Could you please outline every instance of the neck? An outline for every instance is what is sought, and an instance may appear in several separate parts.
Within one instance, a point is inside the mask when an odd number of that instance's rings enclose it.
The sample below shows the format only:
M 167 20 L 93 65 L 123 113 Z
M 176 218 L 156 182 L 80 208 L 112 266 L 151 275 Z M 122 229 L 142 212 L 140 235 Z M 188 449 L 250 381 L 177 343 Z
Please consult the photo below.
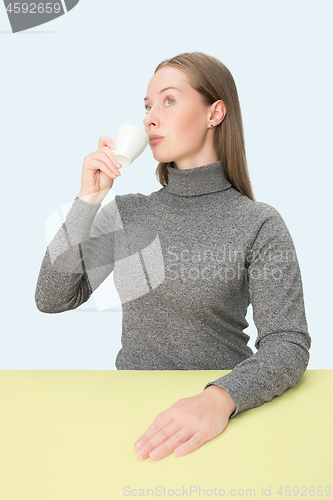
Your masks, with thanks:
M 230 188 L 231 186 L 225 175 L 223 167 L 223 162 L 220 160 L 209 164 L 204 164 L 204 165 L 189 169 L 175 169 L 173 162 L 167 164 L 168 178 L 168 183 L 165 188 L 169 193 L 181 196 L 196 196 L 225 190 Z
M 173 163 L 173 167 L 177 170 L 186 170 L 196 168 L 202 165 L 207 165 L 212 164 L 218 161 L 217 155 L 216 155 L 215 151 L 208 155 L 203 155 L 203 158 L 197 157 L 194 159 L 190 158 L 186 158 L 186 160 L 179 160 L 176 162 L 171 162 Z

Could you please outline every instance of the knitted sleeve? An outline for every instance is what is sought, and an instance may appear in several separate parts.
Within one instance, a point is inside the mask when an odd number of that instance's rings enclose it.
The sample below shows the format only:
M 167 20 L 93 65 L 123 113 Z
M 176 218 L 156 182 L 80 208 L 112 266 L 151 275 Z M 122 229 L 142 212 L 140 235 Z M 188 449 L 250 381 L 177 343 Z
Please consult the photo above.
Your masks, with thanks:
M 311 341 L 306 320 L 300 269 L 292 238 L 282 217 L 274 207 L 270 207 L 269 213 L 258 231 L 248 259 L 247 273 L 250 301 L 253 308 L 253 319 L 258 331 L 255 345 L 257 352 L 239 364 L 227 375 L 207 384 L 204 389 L 213 384 L 227 390 L 237 407 L 230 417 L 234 417 L 240 412 L 260 406 L 277 396 L 281 396 L 287 389 L 295 386 L 301 379 L 308 364 Z
M 66 219 L 48 246 L 40 269 L 35 292 L 35 302 L 37 307 L 41 312 L 56 313 L 74 309 L 87 301 L 92 293 L 106 278 L 113 270 L 114 266 L 113 257 L 114 235 L 119 223 L 115 199 L 108 203 L 98 212 L 102 205 L 93 205 L 76 197 L 67 215 Z

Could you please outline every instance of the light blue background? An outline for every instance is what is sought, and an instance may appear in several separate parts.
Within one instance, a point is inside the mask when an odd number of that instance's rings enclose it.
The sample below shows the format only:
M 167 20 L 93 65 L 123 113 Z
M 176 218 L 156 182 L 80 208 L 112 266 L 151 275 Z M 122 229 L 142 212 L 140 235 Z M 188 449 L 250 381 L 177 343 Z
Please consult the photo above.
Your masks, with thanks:
M 332 3 L 328 1 L 238 1 L 213 0 L 209 2 L 185 1 L 81 1 L 73 10 L 52 22 L 22 33 L 12 34 L 4 7 L 0 4 L 1 90 L 1 129 L 2 243 L 0 369 L 115 369 L 114 361 L 120 347 L 121 312 L 116 310 L 97 311 L 94 296 L 77 310 L 58 314 L 43 314 L 36 309 L 34 298 L 37 277 L 46 248 L 45 221 L 52 212 L 71 202 L 79 192 L 83 157 L 97 149 L 98 138 L 103 134 L 114 138 L 120 123 L 131 123 L 141 127 L 144 116 L 143 99 L 149 81 L 158 62 L 182 52 L 200 51 L 218 57 L 231 71 L 235 79 L 242 107 L 249 171 L 256 199 L 272 205 L 281 213 L 292 235 L 301 269 L 307 318 L 312 341 L 309 369 L 333 369 L 331 248 L 332 244 L 332 87 Z M 155 177 L 156 163 L 149 147 L 132 165 L 122 169 L 122 176 L 114 182 L 113 194 L 142 192 L 146 195 L 161 188 Z M 250 306 L 248 314 L 250 345 L 253 349 L 256 334 Z

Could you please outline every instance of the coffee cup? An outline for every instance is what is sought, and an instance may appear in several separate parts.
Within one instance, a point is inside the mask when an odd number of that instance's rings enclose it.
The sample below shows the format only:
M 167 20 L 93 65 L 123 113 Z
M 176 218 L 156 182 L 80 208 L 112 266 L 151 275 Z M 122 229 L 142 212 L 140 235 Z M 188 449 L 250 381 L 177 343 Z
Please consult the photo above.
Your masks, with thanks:
M 115 140 L 115 145 L 114 154 L 115 160 L 121 164 L 126 166 L 131 164 L 144 150 L 147 146 L 149 142 L 149 138 L 145 131 L 133 125 L 128 124 L 124 124 L 119 127 Z

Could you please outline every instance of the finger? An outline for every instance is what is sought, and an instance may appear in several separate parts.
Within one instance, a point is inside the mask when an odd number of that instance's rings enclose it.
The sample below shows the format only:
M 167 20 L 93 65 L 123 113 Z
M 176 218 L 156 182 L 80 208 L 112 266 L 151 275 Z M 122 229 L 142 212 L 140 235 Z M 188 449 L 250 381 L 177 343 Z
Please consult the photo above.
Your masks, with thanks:
M 118 176 L 121 175 L 119 171 L 112 161 L 110 159 L 106 152 L 95 152 L 90 155 L 91 159 L 92 158 L 100 161 L 104 163 L 108 168 L 110 170 L 116 175 Z
M 209 440 L 205 432 L 201 430 L 195 433 L 185 442 L 178 446 L 174 449 L 174 454 L 178 456 L 182 456 L 187 454 L 197 449 L 203 445 L 203 444 Z
M 154 446 L 153 450 L 149 452 L 149 457 L 155 459 L 160 459 L 170 454 L 177 448 L 181 445 L 189 440 L 193 434 L 194 430 L 188 427 L 180 427 L 177 431 L 170 435 L 170 438 L 158 446 Z
M 121 175 L 120 172 L 117 171 L 117 173 L 110 169 L 108 168 L 110 167 L 106 166 L 104 162 L 99 160 L 95 159 L 92 164 L 95 170 L 99 170 L 103 172 L 109 177 L 113 179 L 114 179 L 120 175 Z
M 161 455 L 163 451 L 163 456 L 165 456 L 167 450 L 166 443 L 168 443 L 168 450 L 174 441 L 176 445 L 182 442 L 190 436 L 189 431 L 184 428 L 182 430 L 182 424 L 177 422 L 172 422 L 172 423 L 164 427 L 147 441 L 141 447 L 137 449 L 137 453 L 140 458 L 146 458 L 152 452 L 158 448 Z M 171 443 L 171 438 L 174 440 Z
M 152 424 L 151 424 L 143 435 L 141 435 L 134 445 L 137 450 L 140 448 L 146 443 L 156 434 L 173 421 L 173 418 L 170 413 L 161 412 L 163 413 L 157 415 Z
M 97 151 L 98 152 L 103 152 L 109 157 L 112 162 L 116 167 L 117 168 L 121 168 L 122 166 L 122 164 L 115 160 L 114 154 L 113 150 L 108 147 L 104 147 Z
M 105 146 L 107 146 L 112 149 L 114 149 L 115 145 L 114 140 L 111 138 L 105 136 L 101 136 L 98 141 L 98 148 L 96 149 L 99 149 Z

